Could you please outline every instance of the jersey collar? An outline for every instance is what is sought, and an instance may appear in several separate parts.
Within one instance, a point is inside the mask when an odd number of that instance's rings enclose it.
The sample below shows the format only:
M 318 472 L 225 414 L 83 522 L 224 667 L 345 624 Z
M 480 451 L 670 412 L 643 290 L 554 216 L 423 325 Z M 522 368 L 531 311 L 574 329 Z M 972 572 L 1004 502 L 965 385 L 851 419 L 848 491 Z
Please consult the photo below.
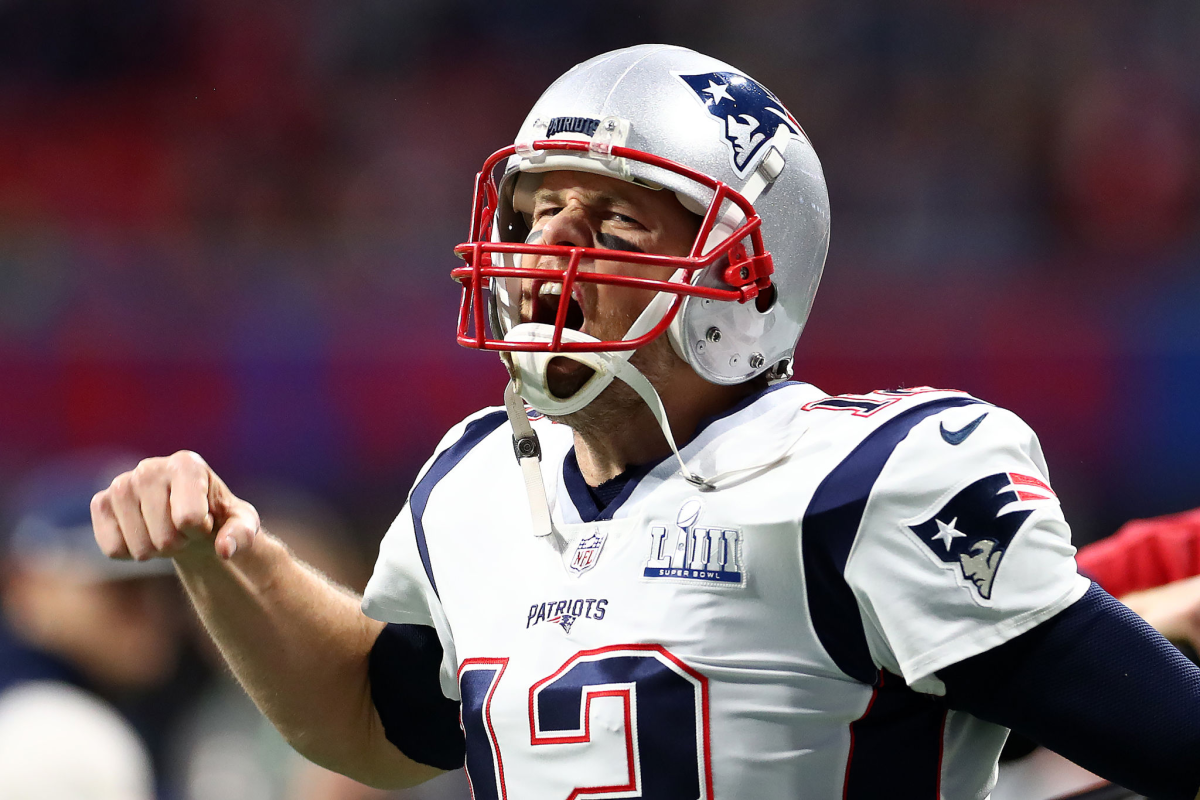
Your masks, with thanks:
M 612 481 L 625 481 L 618 495 L 603 508 L 599 507 L 579 468 L 576 452 L 573 445 L 562 461 L 562 484 L 573 508 L 563 508 L 565 522 L 599 522 L 613 519 L 648 476 L 653 475 L 655 486 L 678 471 L 674 458 L 667 456 L 656 461 L 630 467 Z M 701 421 L 694 435 L 681 449 L 681 454 L 693 454 L 715 437 L 745 421 L 735 418 L 768 395 L 782 389 L 808 385 L 799 382 L 787 381 L 772 385 L 743 399 L 731 407 Z

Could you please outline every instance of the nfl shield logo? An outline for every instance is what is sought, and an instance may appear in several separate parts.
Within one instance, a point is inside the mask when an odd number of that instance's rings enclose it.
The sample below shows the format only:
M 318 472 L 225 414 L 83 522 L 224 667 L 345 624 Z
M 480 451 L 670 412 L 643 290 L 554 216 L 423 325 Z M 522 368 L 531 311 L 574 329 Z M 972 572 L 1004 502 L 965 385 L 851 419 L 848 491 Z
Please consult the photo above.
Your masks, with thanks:
M 595 533 L 582 537 L 576 547 L 569 568 L 573 573 L 580 574 L 592 568 L 597 562 L 608 534 L 599 531 Z

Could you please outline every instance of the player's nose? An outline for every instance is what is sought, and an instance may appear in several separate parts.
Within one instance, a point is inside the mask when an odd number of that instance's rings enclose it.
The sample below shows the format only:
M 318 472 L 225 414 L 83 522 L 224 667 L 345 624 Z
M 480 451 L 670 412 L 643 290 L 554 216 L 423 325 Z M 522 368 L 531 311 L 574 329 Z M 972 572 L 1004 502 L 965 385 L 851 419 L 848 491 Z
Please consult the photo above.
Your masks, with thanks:
M 551 245 L 578 247 L 587 247 L 594 246 L 594 230 L 591 216 L 583 206 L 573 203 L 568 205 L 549 218 L 541 230 L 543 243 Z

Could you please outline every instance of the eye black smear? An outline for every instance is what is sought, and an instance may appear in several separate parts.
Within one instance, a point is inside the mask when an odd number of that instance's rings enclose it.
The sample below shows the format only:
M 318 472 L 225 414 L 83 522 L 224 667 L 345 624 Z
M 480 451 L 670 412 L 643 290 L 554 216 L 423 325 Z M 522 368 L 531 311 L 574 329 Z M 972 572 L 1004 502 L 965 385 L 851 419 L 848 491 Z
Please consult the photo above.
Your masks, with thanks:
M 643 253 L 644 250 L 631 242 L 621 237 L 605 232 L 599 232 L 594 235 L 597 242 L 603 249 L 639 253 Z

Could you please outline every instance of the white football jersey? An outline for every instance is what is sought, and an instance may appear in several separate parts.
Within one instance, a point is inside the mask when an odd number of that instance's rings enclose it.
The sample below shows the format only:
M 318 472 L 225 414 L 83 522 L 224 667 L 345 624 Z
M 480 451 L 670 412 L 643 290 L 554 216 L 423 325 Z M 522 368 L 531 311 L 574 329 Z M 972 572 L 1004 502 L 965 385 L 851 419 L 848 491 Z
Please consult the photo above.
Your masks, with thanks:
M 504 409 L 485 409 L 447 434 L 384 541 L 362 608 L 377 620 L 435 626 L 443 647 L 442 688 L 447 698 L 460 699 L 469 774 L 475 799 L 561 800 L 575 797 L 679 799 L 987 798 L 1006 730 L 946 708 L 938 670 L 1001 644 L 1043 622 L 1079 599 L 1090 583 L 1077 574 L 1070 539 L 1035 434 L 1013 414 L 959 392 L 911 389 L 832 398 L 804 383 L 784 383 L 706 423 L 681 453 L 691 470 L 718 483 L 707 492 L 683 479 L 674 458 L 663 459 L 599 514 L 577 468 L 570 429 L 540 417 L 533 423 L 542 443 L 542 468 L 557 534 L 536 538 Z

